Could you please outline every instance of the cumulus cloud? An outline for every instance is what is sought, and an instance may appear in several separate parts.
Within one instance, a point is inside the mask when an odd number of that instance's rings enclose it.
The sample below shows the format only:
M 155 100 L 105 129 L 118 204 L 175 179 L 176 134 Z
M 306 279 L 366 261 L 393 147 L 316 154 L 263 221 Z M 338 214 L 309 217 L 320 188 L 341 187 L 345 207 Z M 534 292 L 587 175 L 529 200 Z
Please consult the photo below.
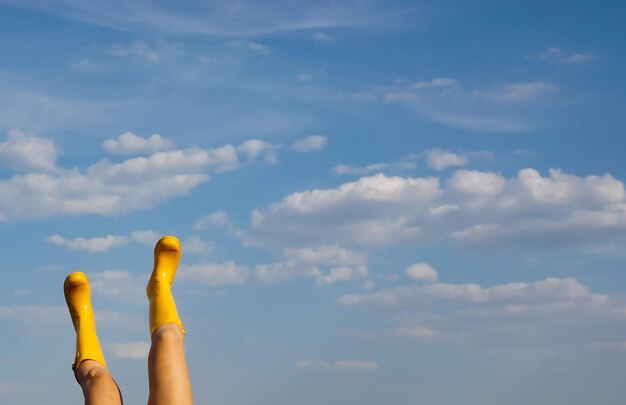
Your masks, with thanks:
M 428 166 L 436 170 L 440 171 L 448 167 L 455 166 L 462 166 L 468 163 L 468 157 L 463 155 L 444 150 L 438 149 L 431 149 L 426 152 L 426 161 Z
M 522 169 L 515 177 L 507 178 L 497 173 L 468 170 L 459 170 L 443 181 L 437 177 L 418 178 L 390 177 L 380 174 L 345 183 L 336 188 L 299 192 L 289 195 L 265 209 L 253 211 L 250 229 L 241 235 L 247 245 L 266 247 L 287 247 L 312 246 L 331 243 L 347 247 L 370 248 L 417 242 L 427 237 L 429 241 L 446 240 L 481 248 L 532 246 L 544 248 L 589 243 L 626 233 L 626 194 L 622 183 L 609 174 L 578 177 L 552 169 L 545 177 L 533 169 Z
M 256 265 L 255 270 L 256 278 L 263 283 L 285 282 L 297 277 L 306 277 L 315 279 L 318 286 L 347 281 L 367 276 L 368 272 L 366 254 L 353 251 L 338 245 L 321 245 L 316 247 L 290 248 L 284 249 L 280 255 L 282 260 L 275 263 Z
M 225 211 L 215 211 L 204 216 L 195 221 L 194 225 L 194 229 L 199 230 L 205 230 L 213 228 L 225 228 L 231 233 L 233 229 L 233 226 L 229 216 Z
M 333 267 L 326 274 L 315 267 L 309 274 L 315 278 L 317 285 L 321 286 L 335 283 L 348 281 L 360 277 L 365 277 L 369 274 L 366 266 L 356 266 L 354 267 L 345 266 Z
M 96 295 L 102 296 L 112 300 L 129 302 L 133 303 L 142 304 L 146 303 L 145 289 L 148 278 L 148 274 L 136 275 L 127 271 L 117 270 L 109 270 L 101 272 L 89 274 L 90 283 L 92 288 L 92 292 Z
M 150 347 L 150 343 L 143 341 L 132 341 L 134 342 L 120 343 L 110 344 L 107 346 L 114 358 L 128 359 L 147 360 Z
M 247 157 L 248 161 L 254 162 L 258 159 L 262 159 L 266 164 L 278 164 L 278 159 L 277 154 L 278 146 L 258 139 L 253 139 L 244 142 L 237 147 L 237 151 Z
M 376 172 L 381 171 L 388 167 L 388 164 L 384 163 L 378 163 L 365 166 L 356 166 L 345 164 L 340 164 L 333 167 L 333 171 L 335 174 L 342 175 L 350 174 L 355 175 L 364 175 L 368 174 L 372 172 Z
M 211 252 L 213 248 L 213 246 L 210 242 L 202 240 L 201 236 L 195 235 L 191 235 L 182 242 L 181 243 L 183 249 L 185 253 L 198 254 L 203 254 L 205 255 Z
M 131 234 L 131 238 L 136 242 L 145 245 L 150 246 L 154 246 L 159 239 L 162 235 L 154 231 L 150 230 L 146 230 L 142 231 L 133 231 Z
M 422 302 L 454 302 L 462 304 L 507 302 L 523 302 L 528 300 L 539 301 L 549 301 L 563 299 L 577 299 L 586 298 L 600 300 L 606 300 L 605 296 L 600 295 L 592 296 L 587 287 L 572 278 L 547 278 L 547 279 L 531 283 L 520 282 L 504 284 L 493 287 L 485 288 L 477 284 L 449 284 L 445 283 L 419 284 L 403 287 L 397 287 L 366 294 L 357 294 L 345 295 L 339 298 L 338 303 L 348 306 L 367 305 L 398 305 Z
M 102 146 L 107 152 L 122 154 L 132 154 L 153 153 L 159 151 L 170 149 L 174 147 L 173 143 L 157 134 L 144 138 L 134 134 L 131 132 L 125 132 L 116 139 L 110 139 L 103 142 Z
M 414 280 L 435 282 L 438 278 L 438 274 L 435 269 L 426 263 L 416 263 L 407 268 L 405 272 L 407 276 Z
M 293 144 L 291 148 L 298 152 L 305 153 L 320 150 L 324 148 L 327 142 L 327 137 L 322 135 L 311 135 L 306 137 L 298 139 Z
M 392 315 L 390 320 L 397 325 L 387 330 L 371 331 L 365 333 L 380 338 L 411 339 L 422 343 L 442 342 L 483 347 L 491 349 L 510 347 L 541 347 L 551 344 L 577 345 L 581 348 L 591 348 L 597 341 L 596 331 L 602 329 L 605 335 L 616 339 L 624 333 L 614 325 L 622 324 L 626 310 L 626 302 L 623 297 L 614 297 L 604 294 L 594 293 L 586 286 L 573 278 L 548 278 L 532 282 L 513 282 L 487 287 L 472 283 L 462 284 L 441 283 L 409 285 L 360 294 L 347 294 L 338 299 L 339 305 L 364 310 L 375 309 L 375 313 Z
M 264 143 L 261 151 L 254 155 L 256 142 L 247 141 L 237 147 L 230 145 L 205 149 L 195 147 L 157 152 L 145 157 L 135 157 L 116 163 L 106 158 L 89 166 L 85 170 L 54 167 L 54 171 L 41 173 L 36 171 L 15 175 L 7 180 L 0 180 L 0 221 L 18 218 L 41 217 L 62 214 L 76 215 L 87 214 L 117 215 L 148 208 L 174 197 L 188 194 L 191 190 L 209 179 L 208 171 L 223 172 L 240 168 L 240 154 L 246 163 L 254 163 L 261 155 L 267 163 L 275 161 L 275 153 L 269 145 Z M 48 159 L 46 164 L 39 164 L 40 167 L 48 167 L 54 159 Z M 32 167 L 33 163 L 26 165 Z
M 299 360 L 301 361 L 296 362 L 296 368 L 299 370 L 322 371 L 327 372 L 374 372 L 378 370 L 378 366 L 376 362 L 370 361 L 359 361 L 345 360 L 325 361 Z
M 45 238 L 44 242 L 52 244 L 67 247 L 72 250 L 94 253 L 100 253 L 105 252 L 113 248 L 124 246 L 129 242 L 129 238 L 124 236 L 108 235 L 104 237 L 67 239 L 57 234 Z
M 54 171 L 58 150 L 54 142 L 48 139 L 39 137 L 16 129 L 8 130 L 6 141 L 0 143 L 0 165 L 15 171 Z

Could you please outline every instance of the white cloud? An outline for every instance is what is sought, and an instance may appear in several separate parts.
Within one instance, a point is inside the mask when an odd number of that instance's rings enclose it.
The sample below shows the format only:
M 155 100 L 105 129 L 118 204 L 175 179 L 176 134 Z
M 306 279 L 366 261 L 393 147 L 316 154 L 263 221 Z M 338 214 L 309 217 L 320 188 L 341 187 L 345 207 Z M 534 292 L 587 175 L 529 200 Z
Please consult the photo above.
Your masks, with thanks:
M 403 327 L 394 328 L 389 333 L 394 336 L 419 340 L 424 341 L 431 341 L 435 339 L 436 335 L 436 331 L 430 328 L 421 327 L 416 326 Z
M 168 140 L 163 138 L 159 134 L 154 134 L 146 138 L 141 137 L 129 132 L 125 132 L 118 137 L 118 139 L 111 139 L 104 141 L 102 145 L 104 149 L 112 153 L 125 154 L 133 154 L 152 153 L 173 148 L 174 145 Z
M 71 328 L 71 320 L 66 306 L 42 305 L 21 305 L 17 306 L 4 306 L 0 307 L 0 319 L 4 319 L 16 323 L 30 333 L 50 333 L 58 330 L 62 328 Z M 127 315 L 112 311 L 105 311 L 95 310 L 95 316 L 99 325 L 108 325 L 118 327 L 133 328 L 144 327 L 142 320 L 134 316 Z
M 133 342 L 110 344 L 106 347 L 110 350 L 114 358 L 128 359 L 147 360 L 150 348 L 150 343 L 143 341 L 133 341 Z
M 48 172 L 54 170 L 58 149 L 53 141 L 20 131 L 16 129 L 10 129 L 7 134 L 7 140 L 4 142 L 0 142 L 0 165 L 16 171 L 44 171 Z
M 162 39 L 157 39 L 153 46 L 144 41 L 136 40 L 126 44 L 115 44 L 109 48 L 109 55 L 120 57 L 132 57 L 145 60 L 151 63 L 157 63 L 166 57 L 177 54 L 182 50 L 183 46 L 181 43 L 169 42 Z
M 318 286 L 347 281 L 367 276 L 367 256 L 363 253 L 356 252 L 337 245 L 321 245 L 316 247 L 294 248 L 284 249 L 281 254 L 282 258 L 280 262 L 255 266 L 255 274 L 259 282 L 267 283 L 285 282 L 297 277 L 306 277 L 315 279 Z
M 297 80 L 301 82 L 309 81 L 313 79 L 312 78 L 311 75 L 305 73 L 301 73 L 297 75 Z
M 542 121 L 549 118 L 546 113 L 551 104 L 551 99 L 543 96 L 557 92 L 557 86 L 549 82 L 539 81 L 503 84 L 500 88 L 467 89 L 452 79 L 441 78 L 409 84 L 399 80 L 395 85 L 372 90 L 374 99 L 394 103 L 401 103 L 417 113 L 420 117 L 452 127 L 484 132 L 524 131 L 543 125 Z M 524 105 L 523 111 L 519 107 L 520 103 Z
M 557 47 L 550 47 L 538 55 L 537 56 L 539 59 L 554 62 L 560 64 L 580 64 L 585 63 L 595 58 L 597 56 L 592 52 L 581 52 L 569 53 Z
M 378 370 L 378 366 L 376 362 L 370 361 L 355 361 L 347 360 L 321 361 L 301 360 L 295 363 L 298 370 L 322 371 L 331 372 L 374 372 Z
M 249 161 L 253 162 L 261 158 L 268 164 L 278 164 L 278 159 L 277 154 L 278 146 L 258 139 L 252 139 L 244 142 L 237 147 L 237 152 L 241 153 L 246 156 Z
M 430 241 L 449 240 L 469 246 L 488 248 L 499 247 L 537 246 L 543 249 L 556 246 L 576 245 L 594 242 L 626 233 L 626 194 L 623 183 L 610 175 L 578 177 L 553 170 L 545 177 L 533 169 L 522 169 L 512 179 L 490 172 L 459 170 L 442 183 L 438 177 L 420 178 L 389 177 L 381 174 L 342 184 L 336 188 L 300 192 L 289 195 L 263 210 L 255 210 L 252 214 L 250 229 L 242 234 L 245 244 L 271 248 L 313 246 L 321 244 L 337 244 L 349 248 L 390 246 L 400 243 L 414 243 L 426 238 Z
M 101 272 L 88 274 L 90 282 L 91 288 L 93 294 L 105 297 L 112 300 L 143 304 L 147 303 L 147 299 L 145 293 L 145 288 L 148 280 L 149 272 L 139 275 L 135 275 L 129 272 L 120 270 L 109 270 Z
M 541 347 L 552 344 L 571 345 L 580 349 L 613 349 L 615 345 L 598 342 L 597 330 L 603 330 L 604 337 L 618 341 L 624 333 L 615 325 L 622 324 L 626 311 L 626 299 L 591 292 L 589 288 L 573 278 L 548 278 L 533 282 L 515 282 L 486 287 L 476 284 L 450 284 L 446 283 L 420 284 L 390 288 L 374 292 L 344 295 L 337 300 L 340 305 L 365 310 L 374 309 L 372 313 L 392 315 L 391 321 L 397 325 L 384 331 L 368 332 L 364 334 L 384 338 L 411 339 L 424 343 L 441 342 L 494 349 L 518 347 L 528 348 Z
M 286 260 L 312 266 L 321 265 L 345 266 L 356 265 L 365 265 L 367 262 L 367 256 L 362 253 L 358 253 L 342 247 L 338 245 L 322 245 L 317 247 L 295 248 L 288 248 L 284 250 L 283 255 Z
M 426 161 L 429 167 L 439 171 L 443 170 L 446 168 L 454 166 L 462 166 L 468 163 L 469 160 L 467 156 L 440 149 L 431 149 L 426 151 Z
M 239 284 L 243 283 L 248 279 L 252 272 L 249 268 L 236 264 L 232 261 L 221 263 L 202 263 L 198 264 L 181 266 L 177 274 L 177 279 L 204 285 L 213 286 L 232 284 Z
M 406 170 L 413 169 L 417 166 L 416 161 L 419 155 L 415 154 L 409 154 L 394 162 L 388 163 L 376 163 L 363 166 L 357 166 L 345 164 L 340 164 L 333 167 L 333 173 L 340 175 L 366 175 L 375 172 L 381 172 L 384 170 Z
M 481 303 L 516 302 L 526 302 L 530 300 L 534 302 L 543 302 L 574 299 L 586 299 L 603 301 L 607 297 L 600 295 L 592 295 L 586 287 L 573 278 L 548 278 L 532 283 L 516 282 L 485 288 L 477 284 L 449 284 L 445 283 L 417 284 L 411 286 L 397 287 L 366 294 L 351 294 L 340 297 L 337 302 L 346 306 L 370 305 L 385 306 L 393 306 L 429 302 L 440 302 L 457 303 L 463 305 Z
M 116 44 L 109 48 L 109 54 L 113 56 L 122 57 L 131 56 L 147 60 L 151 63 L 156 63 L 160 61 L 161 57 L 160 53 L 150 45 L 143 41 L 133 41 L 127 44 Z
M 414 280 L 435 282 L 438 278 L 438 274 L 435 269 L 426 263 L 416 263 L 407 268 L 405 272 L 407 276 Z
M 355 166 L 344 164 L 340 164 L 333 167 L 333 173 L 340 175 L 350 174 L 357 175 L 364 175 L 368 174 L 372 172 L 380 171 L 388 167 L 388 164 L 384 163 L 375 163 L 377 164 L 372 164 L 362 167 Z
M 215 211 L 204 216 L 198 219 L 194 224 L 194 229 L 202 231 L 212 228 L 225 228 L 230 232 L 234 229 L 229 216 L 225 211 Z
M 155 246 L 158 240 L 160 239 L 161 235 L 155 231 L 149 230 L 143 231 L 133 231 L 131 234 L 131 238 L 138 243 L 149 246 Z
M 69 249 L 79 251 L 84 251 L 92 253 L 102 253 L 114 248 L 120 247 L 125 245 L 129 242 L 129 238 L 124 236 L 108 235 L 106 237 L 84 238 L 66 239 L 56 233 L 55 235 L 50 236 L 44 240 L 46 243 L 50 243 L 56 245 L 68 247 Z
M 549 82 L 535 81 L 536 82 L 517 83 L 509 84 L 498 90 L 485 93 L 486 98 L 496 101 L 510 101 L 514 102 L 519 101 L 527 101 L 535 99 L 539 96 L 555 92 L 558 89 L 557 86 Z
M 148 208 L 173 197 L 188 194 L 191 190 L 209 179 L 207 171 L 223 172 L 240 168 L 239 153 L 248 159 L 245 163 L 254 163 L 261 155 L 267 163 L 276 161 L 275 148 L 278 146 L 262 143 L 262 152 L 254 148 L 259 141 L 245 141 L 238 147 L 227 145 L 216 148 L 202 149 L 197 147 L 157 152 L 146 157 L 137 157 L 114 163 L 106 158 L 81 170 L 77 168 L 67 169 L 56 167 L 49 173 L 31 172 L 14 176 L 5 180 L 0 180 L 0 221 L 18 218 L 41 217 L 62 214 L 78 215 L 87 214 L 117 215 Z M 46 164 L 38 164 L 49 167 L 54 161 L 49 158 Z
M 397 7 L 390 7 L 386 4 L 378 2 L 349 1 L 314 4 L 303 2 L 282 1 L 262 4 L 249 0 L 241 1 L 236 7 L 218 2 L 191 2 L 185 10 L 168 3 L 156 3 L 142 0 L 129 4 L 125 2 L 104 3 L 91 0 L 79 1 L 63 0 L 56 3 L 56 7 L 44 2 L 25 0 L 15 3 L 15 5 L 47 10 L 73 20 L 117 30 L 127 33 L 139 31 L 160 35 L 169 34 L 177 36 L 192 34 L 222 38 L 227 37 L 251 37 L 288 32 L 316 31 L 320 32 L 335 28 L 347 28 L 380 26 L 413 16 L 412 9 Z
M 354 267 L 344 266 L 332 267 L 328 273 L 324 273 L 315 267 L 309 274 L 316 280 L 317 285 L 321 286 L 340 282 L 344 282 L 361 277 L 366 277 L 368 273 L 366 266 L 356 266 Z
M 247 44 L 247 48 L 252 51 L 261 54 L 265 55 L 269 55 L 270 52 L 268 48 L 264 45 L 259 43 L 254 42 L 250 42 Z
M 70 327 L 71 323 L 66 307 L 45 305 L 21 305 L 19 306 L 6 306 L 0 307 L 0 319 L 16 322 L 20 325 L 29 329 L 34 328 L 42 331 L 55 329 L 63 326 Z
M 335 41 L 335 38 L 327 34 L 321 32 L 317 32 L 308 37 L 312 40 L 317 43 L 331 43 Z
M 187 253 L 198 254 L 204 254 L 204 255 L 208 254 L 212 251 L 213 247 L 211 243 L 203 240 L 197 235 L 192 235 L 187 238 L 181 243 L 183 251 Z
M 410 85 L 410 88 L 418 90 L 422 89 L 442 87 L 449 87 L 454 86 L 458 83 L 455 79 L 447 78 L 436 78 L 429 81 L 419 81 Z
M 70 63 L 70 67 L 81 70 L 88 71 L 93 71 L 100 70 L 100 66 L 96 64 L 95 64 L 87 59 L 81 59 L 81 60 L 74 62 Z
M 327 137 L 322 135 L 311 135 L 306 137 L 298 139 L 293 144 L 291 148 L 298 152 L 305 153 L 320 150 L 324 148 L 327 142 Z

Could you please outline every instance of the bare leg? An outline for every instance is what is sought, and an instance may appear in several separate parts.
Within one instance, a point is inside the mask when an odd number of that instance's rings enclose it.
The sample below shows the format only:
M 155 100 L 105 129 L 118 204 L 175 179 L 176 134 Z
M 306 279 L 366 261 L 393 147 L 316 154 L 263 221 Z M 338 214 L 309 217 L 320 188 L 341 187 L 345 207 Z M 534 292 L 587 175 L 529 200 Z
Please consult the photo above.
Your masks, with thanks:
M 108 370 L 101 364 L 96 361 L 90 360 L 85 360 L 80 365 L 76 371 L 76 377 L 78 382 L 82 388 L 85 401 L 85 405 L 121 405 L 122 401 L 119 389 Z
M 148 405 L 188 405 L 193 404 L 192 393 L 184 351 L 184 336 L 181 330 L 176 324 L 166 323 L 157 328 L 152 336 L 152 343 L 148 360 L 149 382 L 150 391 Z
M 193 405 L 192 392 L 184 352 L 184 331 L 171 290 L 171 285 L 174 280 L 181 253 L 180 241 L 172 236 L 165 236 L 158 241 L 154 253 L 154 268 L 147 286 L 146 291 L 149 302 L 149 319 L 151 338 L 151 347 L 148 360 L 149 384 L 150 391 L 148 405 Z

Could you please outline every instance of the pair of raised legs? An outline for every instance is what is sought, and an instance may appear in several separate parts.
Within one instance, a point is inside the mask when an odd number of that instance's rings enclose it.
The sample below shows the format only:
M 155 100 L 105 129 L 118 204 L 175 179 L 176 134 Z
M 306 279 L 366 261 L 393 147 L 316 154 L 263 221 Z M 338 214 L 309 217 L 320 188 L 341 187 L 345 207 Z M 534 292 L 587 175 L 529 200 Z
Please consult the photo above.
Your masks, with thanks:
M 191 386 L 188 374 L 184 351 L 184 330 L 171 291 L 171 287 L 180 258 L 181 250 L 179 241 L 174 236 L 165 236 L 157 242 L 154 252 L 154 267 L 146 291 L 149 302 L 149 319 L 151 338 L 151 346 L 148 359 L 149 385 L 148 405 L 185 405 L 193 403 Z M 86 405 L 117 405 L 123 403 L 121 393 L 107 367 L 96 332 L 96 325 L 90 297 L 90 289 L 87 277 L 82 272 L 75 272 L 67 276 L 64 285 L 64 293 L 76 334 L 76 357 L 72 368 L 84 394 Z

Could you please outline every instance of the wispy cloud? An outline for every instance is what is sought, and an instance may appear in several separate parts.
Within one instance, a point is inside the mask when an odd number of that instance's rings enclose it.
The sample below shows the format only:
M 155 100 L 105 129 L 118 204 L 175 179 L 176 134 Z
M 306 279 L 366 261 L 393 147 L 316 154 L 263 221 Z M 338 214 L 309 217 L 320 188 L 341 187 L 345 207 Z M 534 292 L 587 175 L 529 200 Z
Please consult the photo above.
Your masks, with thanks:
M 565 65 L 572 64 L 582 64 L 593 60 L 597 55 L 593 52 L 567 52 L 560 48 L 556 47 L 549 47 L 544 51 L 536 55 L 529 55 L 528 58 L 537 58 L 541 60 L 552 62 Z
M 100 253 L 105 252 L 113 248 L 124 246 L 129 242 L 129 238 L 124 236 L 108 235 L 104 237 L 84 238 L 67 239 L 57 234 L 45 238 L 44 242 L 67 247 L 72 250 L 80 251 L 84 251 L 92 253 Z
M 336 372 L 375 372 L 378 370 L 378 366 L 376 362 L 370 361 L 339 360 L 330 361 L 301 360 L 295 363 L 298 370 L 309 371 Z
M 328 138 L 322 135 L 311 135 L 306 137 L 298 139 L 292 144 L 292 149 L 297 152 L 304 153 L 322 150 L 326 145 Z
M 12 4 L 38 8 L 75 20 L 130 32 L 137 31 L 158 33 L 214 35 L 219 36 L 251 36 L 275 33 L 309 30 L 323 30 L 331 28 L 350 28 L 366 26 L 377 26 L 392 19 L 396 22 L 412 12 L 412 8 L 395 8 L 382 1 L 371 1 L 365 2 L 353 0 L 337 3 L 312 3 L 304 1 L 279 1 L 270 3 L 245 0 L 236 7 L 214 0 L 196 3 L 188 3 L 186 9 L 166 4 L 155 4 L 145 0 L 135 1 L 131 3 L 116 0 L 104 3 L 90 0 L 79 2 L 68 0 L 62 0 L 53 6 L 32 0 L 20 1 L 6 0 Z
M 313 41 L 317 43 L 324 44 L 335 42 L 335 38 L 330 35 L 327 34 L 322 32 L 317 32 L 313 34 L 308 37 Z

